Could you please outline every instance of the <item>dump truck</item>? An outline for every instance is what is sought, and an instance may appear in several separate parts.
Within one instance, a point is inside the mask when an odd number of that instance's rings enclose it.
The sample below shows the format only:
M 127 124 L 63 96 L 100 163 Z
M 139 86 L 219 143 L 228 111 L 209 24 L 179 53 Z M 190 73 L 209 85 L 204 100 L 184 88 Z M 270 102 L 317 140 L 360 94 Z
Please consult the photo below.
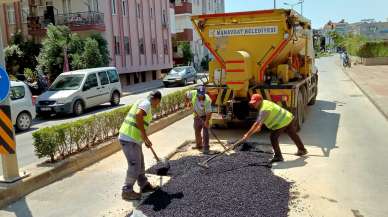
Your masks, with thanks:
M 304 121 L 306 107 L 315 103 L 318 90 L 318 71 L 315 66 L 313 43 L 313 35 L 310 21 L 293 10 L 279 9 L 231 13 L 199 15 L 191 18 L 193 25 L 203 41 L 204 46 L 208 49 L 213 58 L 209 63 L 209 81 L 206 85 L 208 93 L 213 102 L 213 113 L 211 119 L 212 126 L 220 126 L 224 127 L 233 122 L 255 120 L 258 111 L 250 109 L 248 102 L 252 94 L 259 93 L 265 99 L 270 100 L 289 110 L 295 115 L 299 129 Z

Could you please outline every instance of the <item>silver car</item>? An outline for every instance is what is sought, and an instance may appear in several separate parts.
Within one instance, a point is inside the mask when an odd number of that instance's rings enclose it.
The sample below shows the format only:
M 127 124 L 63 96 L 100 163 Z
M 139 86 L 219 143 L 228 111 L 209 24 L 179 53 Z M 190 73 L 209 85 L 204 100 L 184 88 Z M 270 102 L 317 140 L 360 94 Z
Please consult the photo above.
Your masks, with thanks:
M 59 75 L 48 90 L 38 97 L 36 107 L 36 111 L 38 115 L 45 116 L 51 114 L 56 114 L 61 113 L 68 114 L 72 113 L 78 116 L 82 114 L 85 109 L 109 102 L 114 106 L 118 105 L 120 102 L 120 97 L 122 93 L 120 80 L 116 68 L 112 67 L 104 67 L 102 68 L 86 69 L 63 73 Z
M 178 84 L 186 86 L 188 83 L 189 82 L 197 83 L 197 73 L 193 66 L 183 66 L 181 67 L 175 67 L 164 77 L 163 82 L 166 87 L 174 84 Z
M 35 112 L 35 107 L 30 89 L 24 82 L 18 81 L 11 81 L 10 96 L 11 101 L 10 103 L 12 120 L 17 129 L 21 131 L 27 130 L 31 127 L 32 121 L 35 117 L 36 113 Z

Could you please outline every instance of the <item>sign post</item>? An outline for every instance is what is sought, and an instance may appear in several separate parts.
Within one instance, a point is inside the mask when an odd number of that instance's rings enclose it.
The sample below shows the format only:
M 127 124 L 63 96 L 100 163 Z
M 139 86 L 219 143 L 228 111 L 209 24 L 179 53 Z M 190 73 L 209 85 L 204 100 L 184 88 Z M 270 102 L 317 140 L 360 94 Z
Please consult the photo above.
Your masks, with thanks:
M 0 153 L 2 161 L 3 173 L 3 177 L 0 182 L 7 183 L 11 183 L 21 179 L 19 171 L 16 153 L 16 144 L 14 134 L 14 130 L 11 115 L 10 100 L 9 102 L 10 83 L 9 78 L 7 72 L 4 70 L 3 65 L 0 65 Z M 3 51 L 2 43 L 0 43 L 0 53 L 4 52 Z

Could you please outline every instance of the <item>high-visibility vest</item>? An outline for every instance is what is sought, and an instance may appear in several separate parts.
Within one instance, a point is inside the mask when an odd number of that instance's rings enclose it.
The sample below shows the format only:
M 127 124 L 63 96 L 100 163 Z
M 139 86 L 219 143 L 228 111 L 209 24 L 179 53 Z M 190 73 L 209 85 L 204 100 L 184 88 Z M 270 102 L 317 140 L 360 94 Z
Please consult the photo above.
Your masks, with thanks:
M 138 101 L 134 104 L 133 104 L 121 127 L 119 131 L 121 135 L 122 134 L 125 135 L 131 138 L 139 143 L 142 143 L 143 141 L 140 130 L 138 129 L 136 121 L 136 115 L 138 111 L 138 106 L 141 101 Z M 144 129 L 146 130 L 148 127 L 152 119 L 152 114 L 151 112 L 147 112 L 147 114 L 144 118 Z
M 192 89 L 191 94 L 192 105 L 194 109 L 194 116 L 198 115 L 197 114 L 195 111 L 195 105 L 198 99 L 197 96 L 197 90 L 193 90 Z M 211 103 L 211 99 L 206 93 L 205 98 L 205 110 Z
M 272 102 L 267 100 L 263 100 L 261 108 L 258 109 L 261 111 L 266 111 L 269 115 L 262 121 L 267 128 L 271 130 L 276 130 L 284 127 L 290 124 L 294 118 L 293 114 L 280 106 Z

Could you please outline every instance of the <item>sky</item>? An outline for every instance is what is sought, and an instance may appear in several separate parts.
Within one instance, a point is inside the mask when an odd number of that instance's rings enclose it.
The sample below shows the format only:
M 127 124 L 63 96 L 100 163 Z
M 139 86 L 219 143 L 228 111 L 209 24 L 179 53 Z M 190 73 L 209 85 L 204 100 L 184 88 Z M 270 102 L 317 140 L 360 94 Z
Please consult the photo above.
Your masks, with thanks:
M 344 18 L 346 22 L 354 23 L 352 22 L 357 22 L 363 19 L 376 19 L 376 21 L 387 21 L 388 15 L 388 0 L 304 0 L 303 9 L 303 15 L 312 21 L 313 28 L 320 28 L 330 20 L 337 22 Z M 249 11 L 254 10 L 273 9 L 274 5 L 273 0 L 225 0 L 225 4 L 226 12 Z M 295 4 L 300 0 L 276 0 L 277 4 L 277 8 L 289 8 L 291 7 L 286 5 L 283 3 Z M 300 13 L 300 5 L 293 7 Z

